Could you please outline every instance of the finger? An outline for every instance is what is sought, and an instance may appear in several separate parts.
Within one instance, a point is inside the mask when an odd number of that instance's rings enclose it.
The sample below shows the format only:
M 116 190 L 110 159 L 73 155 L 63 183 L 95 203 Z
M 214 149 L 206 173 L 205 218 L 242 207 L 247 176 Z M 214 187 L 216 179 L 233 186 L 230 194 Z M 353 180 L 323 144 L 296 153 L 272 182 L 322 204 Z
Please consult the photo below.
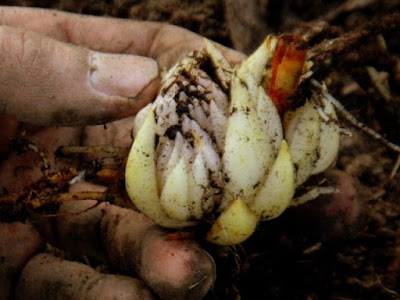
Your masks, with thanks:
M 328 185 L 336 189 L 335 193 L 331 194 L 321 195 L 317 198 L 305 204 L 294 208 L 292 212 L 294 215 L 293 219 L 297 218 L 303 220 L 302 225 L 298 226 L 296 230 L 311 233 L 320 238 L 327 240 L 340 237 L 340 238 L 351 237 L 358 233 L 364 225 L 363 217 L 365 208 L 362 201 L 367 198 L 366 191 L 364 187 L 357 181 L 357 179 L 342 171 L 333 169 L 327 171 L 323 174 L 324 180 Z
M 157 60 L 161 67 L 170 67 L 185 56 L 189 52 L 203 47 L 203 38 L 187 30 L 172 25 L 150 22 L 145 22 L 77 15 L 55 11 L 26 8 L 4 7 L 0 10 L 0 24 L 25 27 L 43 33 L 61 41 L 68 42 L 102 52 L 135 54 L 152 57 Z M 236 63 L 244 59 L 244 54 L 222 47 L 223 52 L 231 63 Z
M 60 146 L 94 146 L 103 145 L 130 148 L 132 141 L 132 129 L 134 117 L 127 118 L 109 123 L 105 126 L 101 125 L 95 126 L 87 126 L 83 128 L 73 127 L 44 128 L 31 134 L 32 129 L 30 125 L 20 125 L 19 132 L 26 132 L 25 136 L 26 140 L 33 143 L 43 155 L 51 167 L 49 171 L 55 172 L 72 167 L 76 167 L 81 162 L 76 156 L 72 159 L 65 158 L 61 159 L 57 158 L 56 153 Z M 0 162 L 0 190 L 5 189 L 9 192 L 19 192 L 25 187 L 30 185 L 43 177 L 43 173 L 41 169 L 41 160 L 38 154 L 25 147 L 18 146 L 14 143 L 9 143 L 8 138 L 10 134 L 0 131 L 0 151 L 4 147 L 6 151 L 14 150 L 7 158 Z M 4 123 L 1 122 L 2 118 L 0 116 L 0 128 L 5 129 L 9 128 L 13 139 L 16 137 L 16 127 L 15 120 L 3 117 Z M 83 158 L 87 161 L 92 161 L 99 158 L 99 154 L 94 154 L 90 155 L 86 154 Z M 1 127 L 3 123 L 5 127 Z
M 20 272 L 30 258 L 41 249 L 44 244 L 36 231 L 29 225 L 18 222 L 12 223 L 0 223 L 0 234 L 1 238 L 0 249 L 0 299 L 12 299 L 15 286 Z
M 9 141 L 16 136 L 18 128 L 18 123 L 16 119 L 12 117 L 6 116 L 0 116 L 0 129 L 1 127 L 0 134 L 0 157 L 2 157 L 8 152 L 10 148 Z
M 18 192 L 22 191 L 24 187 L 31 185 L 44 176 L 42 169 L 44 157 L 49 166 L 48 171 L 55 172 L 73 167 L 80 162 L 76 158 L 73 160 L 59 160 L 56 156 L 56 150 L 61 146 L 66 146 L 79 145 L 82 128 L 76 127 L 49 127 L 30 135 L 25 136 L 26 140 L 20 144 L 16 143 L 13 146 L 14 150 L 4 161 L 0 162 L 0 190 L 5 190 L 9 192 Z
M 105 260 L 115 268 L 138 274 L 152 290 L 162 298 L 173 299 L 201 299 L 211 287 L 215 279 L 215 267 L 212 258 L 194 242 L 189 240 L 167 240 L 167 234 L 163 232 L 148 219 L 141 214 L 134 211 L 104 203 L 83 213 L 85 209 L 94 205 L 95 201 L 73 201 L 63 204 L 61 211 L 65 213 L 82 213 L 57 219 L 57 224 L 51 228 L 41 225 L 42 230 L 48 237 L 55 236 L 54 240 L 60 248 L 79 253 L 85 253 Z
M 64 125 L 97 124 L 131 115 L 135 113 L 153 98 L 158 87 L 158 66 L 154 60 L 138 56 L 100 53 L 55 40 L 44 35 L 21 28 L 6 26 L 0 26 L 0 59 L 1 63 L 0 74 L 0 114 L 15 116 L 19 121 L 28 122 L 39 125 Z
M 84 128 L 81 141 L 82 141 L 82 145 L 88 146 L 105 145 L 119 147 L 123 147 L 130 148 L 133 139 L 132 132 L 134 121 L 134 116 L 132 116 L 127 118 L 109 123 L 105 126 L 101 125 L 93 126 L 87 126 Z
M 15 299 L 86 299 L 90 300 L 103 299 L 139 300 L 144 299 L 153 299 L 151 292 L 144 285 L 141 281 L 127 276 L 102 274 L 96 271 L 88 266 L 81 263 L 73 262 L 60 259 L 48 254 L 39 254 L 29 261 L 23 271 L 17 285 Z

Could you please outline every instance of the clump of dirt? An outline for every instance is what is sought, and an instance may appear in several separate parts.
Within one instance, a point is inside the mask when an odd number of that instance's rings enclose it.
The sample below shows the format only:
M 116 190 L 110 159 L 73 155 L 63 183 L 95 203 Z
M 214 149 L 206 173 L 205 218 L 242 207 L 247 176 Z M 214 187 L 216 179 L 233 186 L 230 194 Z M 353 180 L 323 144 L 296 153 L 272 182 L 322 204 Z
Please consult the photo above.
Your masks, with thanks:
M 399 154 L 356 130 L 348 130 L 352 126 L 344 119 L 340 119 L 345 132 L 352 132 L 352 137 L 344 137 L 337 167 L 358 179 L 363 190 L 360 201 L 360 216 L 355 223 L 344 226 L 341 235 L 333 234 L 314 218 L 289 210 L 276 220 L 265 222 L 254 236 L 244 244 L 234 247 L 209 249 L 217 261 L 218 277 L 214 290 L 208 295 L 208 299 L 274 299 L 400 299 L 400 215 Z M 398 0 L 347 0 L 321 1 L 299 0 L 288 1 L 268 0 L 246 1 L 245 6 L 239 1 L 208 0 L 202 1 L 155 0 L 143 1 L 125 0 L 103 1 L 84 1 L 60 0 L 56 1 L 6 1 L 2 4 L 46 7 L 86 14 L 101 15 L 166 22 L 187 28 L 225 45 L 249 53 L 259 44 L 267 33 L 292 32 L 302 33 L 308 40 L 309 47 L 319 53 L 313 70 L 317 79 L 326 83 L 331 93 L 357 118 L 395 143 L 400 144 L 400 40 L 398 23 L 394 20 L 388 23 L 382 19 L 400 8 Z M 322 41 L 333 38 L 340 40 L 335 49 Z M 373 19 L 370 27 L 359 27 Z

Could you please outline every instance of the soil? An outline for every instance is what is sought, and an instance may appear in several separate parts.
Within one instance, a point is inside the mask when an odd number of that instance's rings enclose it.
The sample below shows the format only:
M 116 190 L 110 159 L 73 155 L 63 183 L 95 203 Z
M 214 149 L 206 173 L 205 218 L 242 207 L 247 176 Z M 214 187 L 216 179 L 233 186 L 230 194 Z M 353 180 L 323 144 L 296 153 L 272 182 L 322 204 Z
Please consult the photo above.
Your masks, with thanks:
M 341 119 L 342 128 L 353 136 L 344 136 L 337 168 L 356 177 L 360 183 L 355 218 L 324 222 L 325 214 L 319 210 L 289 210 L 276 220 L 264 223 L 252 238 L 240 246 L 223 248 L 215 248 L 207 246 L 217 262 L 218 277 L 214 290 L 207 295 L 206 299 L 400 299 L 400 173 L 395 166 L 400 156 L 381 143 L 353 128 L 345 119 Z M 358 119 L 396 144 L 400 144 L 400 28 L 386 28 L 382 18 L 400 10 L 400 2 L 396 0 L 344 0 L 326 1 L 296 0 L 250 0 L 246 1 L 210 0 L 201 1 L 153 0 L 75 1 L 71 0 L 49 1 L 3 1 L 3 4 L 52 8 L 85 14 L 101 15 L 166 22 L 187 28 L 227 46 L 250 54 L 268 33 L 300 33 L 308 37 L 308 46 L 313 49 L 324 49 L 318 46 L 322 40 L 344 36 L 371 20 L 375 20 L 373 27 L 363 38 L 352 41 L 326 55 L 320 51 L 314 70 L 317 79 L 326 83 L 330 92 Z

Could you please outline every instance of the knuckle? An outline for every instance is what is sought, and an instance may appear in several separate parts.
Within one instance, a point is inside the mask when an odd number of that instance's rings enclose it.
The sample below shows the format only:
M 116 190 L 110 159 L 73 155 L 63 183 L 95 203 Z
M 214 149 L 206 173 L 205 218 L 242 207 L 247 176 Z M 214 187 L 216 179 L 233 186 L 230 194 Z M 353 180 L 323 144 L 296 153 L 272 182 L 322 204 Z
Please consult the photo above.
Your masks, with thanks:
M 7 62 L 12 67 L 22 68 L 27 70 L 37 65 L 40 65 L 40 60 L 43 49 L 47 46 L 44 38 L 43 38 L 38 34 L 32 31 L 8 26 L 0 26 L 0 56 L 3 62 Z
M 32 67 L 36 65 L 40 59 L 40 54 L 43 48 L 43 39 L 38 38 L 38 35 L 30 31 L 22 30 L 19 34 L 19 46 L 16 48 L 20 50 L 16 52 L 16 54 L 18 59 L 23 66 L 28 68 Z

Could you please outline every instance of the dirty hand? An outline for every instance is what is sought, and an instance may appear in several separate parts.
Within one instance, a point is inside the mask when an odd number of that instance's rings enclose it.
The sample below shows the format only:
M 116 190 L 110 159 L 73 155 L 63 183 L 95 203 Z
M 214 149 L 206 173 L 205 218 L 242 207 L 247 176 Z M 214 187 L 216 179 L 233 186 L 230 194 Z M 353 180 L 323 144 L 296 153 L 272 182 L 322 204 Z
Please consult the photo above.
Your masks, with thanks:
M 24 8 L 2 7 L 0 13 L 0 190 L 9 193 L 17 192 L 41 178 L 40 161 L 34 152 L 15 153 L 10 141 L 17 137 L 24 136 L 35 144 L 48 158 L 52 171 L 64 169 L 72 165 L 55 160 L 54 153 L 59 146 L 103 144 L 128 147 L 131 142 L 132 115 L 154 98 L 158 87 L 160 70 L 183 58 L 191 50 L 200 48 L 203 42 L 202 38 L 183 29 L 163 24 L 82 16 L 53 11 Z M 93 256 L 108 263 L 111 269 L 140 276 L 158 296 L 176 299 L 185 298 L 201 298 L 210 288 L 215 278 L 213 261 L 197 244 L 188 240 L 168 240 L 167 235 L 140 214 L 104 203 L 89 211 L 73 217 L 60 218 L 39 228 L 45 238 L 61 248 Z M 45 299 L 56 295 L 61 298 L 110 299 L 116 297 L 123 299 L 151 297 L 151 293 L 139 282 L 127 276 L 102 275 L 84 265 L 60 260 L 45 254 L 37 254 L 43 247 L 43 240 L 30 225 L 19 223 L 0 223 L 0 300 L 15 297 L 22 299 Z M 94 204 L 89 200 L 61 205 L 61 212 L 77 212 Z M 241 60 L 243 55 L 224 48 L 225 55 L 234 63 Z M 49 127 L 98 124 L 128 117 L 107 126 L 67 127 Z

